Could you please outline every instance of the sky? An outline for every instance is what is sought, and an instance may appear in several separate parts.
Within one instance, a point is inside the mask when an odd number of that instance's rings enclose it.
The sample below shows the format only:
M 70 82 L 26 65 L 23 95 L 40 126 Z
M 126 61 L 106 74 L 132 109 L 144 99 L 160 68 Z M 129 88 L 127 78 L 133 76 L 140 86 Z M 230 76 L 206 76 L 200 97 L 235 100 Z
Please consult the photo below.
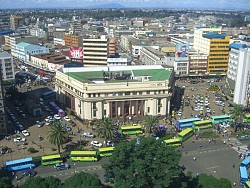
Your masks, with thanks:
M 118 3 L 126 8 L 203 8 L 207 9 L 211 8 L 222 9 L 235 9 L 250 10 L 250 0 L 0 0 L 0 9 L 4 9 L 27 8 L 86 8 L 95 6 L 99 6 L 103 4 L 107 4 Z

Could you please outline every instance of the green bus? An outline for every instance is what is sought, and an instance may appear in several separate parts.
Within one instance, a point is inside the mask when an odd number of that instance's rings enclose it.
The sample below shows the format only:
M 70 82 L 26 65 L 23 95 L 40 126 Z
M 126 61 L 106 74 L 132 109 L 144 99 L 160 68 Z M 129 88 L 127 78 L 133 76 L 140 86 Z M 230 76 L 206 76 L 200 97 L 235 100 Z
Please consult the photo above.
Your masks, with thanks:
M 169 146 L 172 146 L 177 147 L 182 145 L 182 143 L 180 139 L 178 138 L 174 138 L 172 139 L 168 139 L 163 141 Z
M 104 148 L 99 148 L 98 151 L 99 156 L 102 157 L 107 157 L 111 156 L 114 150 L 114 147 L 102 147 Z
M 62 158 L 60 154 L 54 154 L 56 155 L 42 156 L 41 158 L 41 162 L 43 166 L 51 165 L 59 163 L 62 163 L 63 162 Z
M 120 133 L 125 135 L 127 134 L 131 135 L 136 134 L 141 134 L 143 133 L 142 129 L 143 128 L 139 125 L 135 126 L 121 126 Z
M 222 123 L 233 122 L 233 120 L 230 115 L 224 114 L 226 115 L 212 116 L 211 117 L 212 123 L 213 125 Z
M 70 157 L 71 161 L 76 162 L 94 162 L 98 161 L 98 155 L 97 151 L 71 151 L 70 153 Z
M 243 122 L 246 123 L 250 123 L 250 113 L 249 113 L 245 114 L 245 116 Z
M 205 129 L 213 127 L 212 122 L 211 120 L 200 120 L 202 121 L 197 121 L 193 123 L 193 128 L 194 130 Z
M 244 187 L 245 188 L 250 188 L 250 181 L 246 181 Z
M 191 137 L 194 133 L 193 129 L 191 128 L 187 128 L 183 130 L 179 133 L 178 132 L 178 137 L 181 141 L 182 142 L 186 140 Z

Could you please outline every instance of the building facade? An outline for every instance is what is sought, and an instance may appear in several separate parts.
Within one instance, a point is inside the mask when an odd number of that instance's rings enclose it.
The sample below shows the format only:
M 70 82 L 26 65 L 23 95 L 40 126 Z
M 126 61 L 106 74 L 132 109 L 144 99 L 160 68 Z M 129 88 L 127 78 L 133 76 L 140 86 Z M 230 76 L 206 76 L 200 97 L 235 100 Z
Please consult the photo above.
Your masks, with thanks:
M 14 67 L 13 60 L 12 56 L 8 53 L 6 52 L 0 51 L 0 61 L 2 77 L 2 80 L 13 80 L 15 77 Z
M 5 136 L 3 135 L 7 135 L 8 129 L 7 130 L 7 125 L 5 109 L 4 91 L 3 86 L 3 80 L 4 74 L 1 73 L 0 76 L 0 135 Z M 5 65 L 5 71 L 6 73 L 6 68 L 8 69 L 10 62 L 11 60 L 12 62 L 12 57 L 6 52 L 0 51 L 0 61 L 1 67 L 2 65 L 1 71 L 3 70 L 4 72 L 4 68 L 3 68 Z M 12 68 L 13 72 L 15 71 Z M 7 78 L 8 80 L 8 77 Z
M 211 30 L 209 29 L 196 29 L 194 33 L 194 49 L 198 51 L 203 53 L 208 54 L 208 70 L 209 74 L 226 74 L 228 69 L 229 53 L 229 47 L 230 37 L 225 34 L 221 34 L 218 32 L 206 32 Z M 221 28 L 217 30 L 221 31 Z
M 250 49 L 248 49 L 240 48 L 239 53 L 239 65 L 237 69 L 236 79 L 235 84 L 234 97 L 233 101 L 234 103 L 242 105 L 246 107 L 249 107 L 250 91 Z
M 22 43 L 18 43 L 15 47 L 14 50 L 11 51 L 12 55 L 22 61 L 26 61 L 29 60 L 30 56 L 30 55 L 41 54 L 49 53 L 49 49 L 47 47 L 38 45 L 34 45 L 29 43 L 21 42 Z
M 189 51 L 189 75 L 198 75 L 202 74 L 203 75 L 208 73 L 207 70 L 207 65 L 208 55 L 206 54 L 199 53 L 196 51 Z
M 65 46 L 68 47 L 72 47 L 70 46 L 77 47 L 82 47 L 82 41 L 83 43 L 82 39 L 83 41 L 83 36 L 74 35 L 70 34 L 65 34 L 64 36 Z
M 19 27 L 24 25 L 24 18 L 20 16 L 11 15 L 10 20 L 10 28 L 14 31 Z
M 91 67 L 79 68 L 63 69 L 63 72 L 57 71 L 55 89 L 57 93 L 57 100 L 61 105 L 70 109 L 80 118 L 84 120 L 88 120 L 101 119 L 105 117 L 116 118 L 132 119 L 135 117 L 142 117 L 147 115 L 160 116 L 165 116 L 169 114 L 170 106 L 170 101 L 174 85 L 174 76 L 173 71 L 168 70 L 159 65 L 153 66 L 113 66 L 109 67 L 105 66 L 101 67 Z
M 151 47 L 145 47 L 141 50 L 140 55 L 140 63 L 146 65 L 157 65 L 166 64 L 167 61 L 166 60 L 164 53 L 158 51 Z

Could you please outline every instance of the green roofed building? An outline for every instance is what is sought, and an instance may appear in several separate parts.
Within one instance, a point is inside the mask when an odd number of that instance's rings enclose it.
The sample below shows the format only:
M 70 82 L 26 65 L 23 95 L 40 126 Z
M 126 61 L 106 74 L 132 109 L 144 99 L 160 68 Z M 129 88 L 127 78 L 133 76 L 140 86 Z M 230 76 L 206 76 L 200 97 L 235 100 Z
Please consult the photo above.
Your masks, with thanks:
M 126 118 L 141 117 L 146 115 L 165 116 L 169 113 L 170 105 L 170 100 L 173 89 L 173 81 L 174 73 L 172 69 L 165 68 L 160 65 L 146 65 L 144 66 L 114 66 L 71 68 L 64 68 L 63 70 L 56 73 L 56 84 L 55 89 L 57 92 L 57 101 L 69 108 L 80 118 L 84 120 L 102 119 L 103 117 L 120 118 Z

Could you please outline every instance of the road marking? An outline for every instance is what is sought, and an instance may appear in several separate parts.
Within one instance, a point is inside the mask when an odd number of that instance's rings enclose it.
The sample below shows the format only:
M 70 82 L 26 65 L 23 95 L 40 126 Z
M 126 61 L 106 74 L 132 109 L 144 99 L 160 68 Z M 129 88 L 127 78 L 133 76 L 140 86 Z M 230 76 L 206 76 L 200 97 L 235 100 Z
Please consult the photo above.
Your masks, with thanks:
M 220 167 L 221 166 L 215 166 L 211 167 L 205 168 L 209 170 L 210 169 L 212 169 Z

